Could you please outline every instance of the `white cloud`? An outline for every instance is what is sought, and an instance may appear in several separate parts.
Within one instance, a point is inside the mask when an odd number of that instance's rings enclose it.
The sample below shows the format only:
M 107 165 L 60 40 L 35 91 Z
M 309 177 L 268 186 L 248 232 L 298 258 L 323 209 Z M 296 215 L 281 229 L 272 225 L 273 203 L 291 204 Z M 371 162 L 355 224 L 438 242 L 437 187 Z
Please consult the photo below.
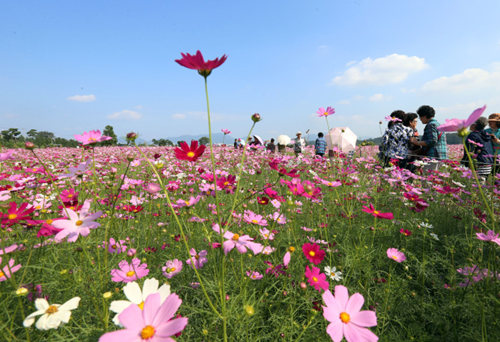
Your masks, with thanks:
M 483 69 L 477 68 L 466 69 L 461 73 L 450 76 L 443 76 L 425 83 L 422 87 L 422 91 L 437 92 L 441 91 L 446 92 L 467 92 L 472 90 L 476 91 L 482 89 L 496 92 L 500 91 L 500 71 L 494 63 L 493 67 L 493 71 L 488 71 Z
M 108 115 L 108 119 L 120 119 L 137 120 L 141 118 L 142 118 L 142 114 L 138 112 L 130 110 L 121 110 L 123 111 L 113 113 L 113 114 Z
M 171 119 L 182 120 L 186 118 L 186 115 L 181 113 L 175 113 L 177 114 L 173 114 L 171 117 L 173 118 Z
M 479 101 L 474 101 L 472 102 L 466 103 L 454 104 L 450 106 L 440 106 L 436 107 L 436 113 L 445 117 L 450 118 L 456 118 L 465 119 L 476 109 L 483 106 L 486 103 Z
M 332 83 L 338 85 L 383 85 L 403 82 L 411 73 L 416 73 L 428 67 L 424 59 L 416 56 L 409 56 L 397 54 L 392 54 L 387 56 L 375 59 L 367 58 L 358 63 L 349 62 L 347 66 L 351 66 L 341 75 L 334 78 Z
M 79 102 L 92 102 L 96 100 L 96 96 L 92 94 L 88 94 L 90 95 L 76 95 L 68 97 L 67 100 Z
M 369 101 L 374 102 L 378 102 L 386 100 L 390 99 L 389 98 L 389 97 L 382 95 L 384 94 L 378 93 L 376 94 L 375 94 L 370 97 L 369 96 Z

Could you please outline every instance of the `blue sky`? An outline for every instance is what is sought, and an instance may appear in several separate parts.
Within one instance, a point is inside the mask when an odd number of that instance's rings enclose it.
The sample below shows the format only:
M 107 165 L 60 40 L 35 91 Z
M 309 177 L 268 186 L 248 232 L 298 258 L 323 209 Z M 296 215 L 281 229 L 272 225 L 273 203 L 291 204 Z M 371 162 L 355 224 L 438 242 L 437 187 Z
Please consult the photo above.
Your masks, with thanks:
M 487 114 L 500 111 L 500 30 L 498 24 L 500 1 L 348 1 L 224 1 L 48 1 L 3 1 L 0 5 L 0 129 L 16 127 L 25 132 L 30 129 L 47 130 L 66 138 L 93 129 L 101 129 L 111 124 L 119 137 L 136 130 L 145 140 L 189 134 L 208 134 L 203 78 L 194 71 L 182 67 L 173 61 L 183 52 L 194 53 L 199 49 L 209 60 L 226 54 L 229 59 L 208 78 L 213 132 L 230 129 L 235 137 L 246 135 L 251 125 L 250 116 L 257 111 L 263 118 L 253 131 L 265 138 L 310 129 L 311 135 L 327 128 L 324 118 L 318 118 L 315 113 L 319 106 L 334 106 L 337 113 L 329 117 L 330 127 L 348 126 L 360 137 L 380 136 L 379 121 L 395 109 L 413 112 L 423 103 L 436 107 L 438 120 L 467 117 L 474 108 L 487 104 Z

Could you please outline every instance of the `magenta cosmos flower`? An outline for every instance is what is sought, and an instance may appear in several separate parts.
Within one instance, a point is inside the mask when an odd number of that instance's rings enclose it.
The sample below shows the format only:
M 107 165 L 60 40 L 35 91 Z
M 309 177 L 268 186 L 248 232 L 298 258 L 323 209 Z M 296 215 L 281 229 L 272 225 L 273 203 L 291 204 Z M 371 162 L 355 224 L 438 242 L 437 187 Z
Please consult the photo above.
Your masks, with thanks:
M 0 282 L 4 281 L 9 278 L 11 277 L 12 273 L 14 273 L 18 271 L 21 267 L 21 264 L 15 265 L 15 261 L 14 259 L 10 259 L 7 265 L 0 269 Z M 0 256 L 0 266 L 2 262 L 2 259 Z
M 206 147 L 207 146 L 203 145 L 198 146 L 198 141 L 194 140 L 192 140 L 190 145 L 189 145 L 185 142 L 181 142 L 180 145 L 180 149 L 178 146 L 175 150 L 175 157 L 180 160 L 195 161 L 204 153 Z
M 100 131 L 101 130 L 91 130 L 93 131 L 85 132 L 81 135 L 74 135 L 74 138 L 83 145 L 95 144 L 96 143 L 105 141 L 113 139 L 111 137 L 102 135 Z
M 363 206 L 362 212 L 363 211 L 371 214 L 375 217 L 392 220 L 394 217 L 392 213 L 384 213 L 379 211 L 374 208 L 373 204 L 370 204 L 369 207 Z
M 221 132 L 225 135 L 231 134 L 231 131 L 228 129 L 221 129 Z
M 478 119 L 482 115 L 486 108 L 486 105 L 473 111 L 470 115 L 466 120 L 458 119 L 445 120 L 445 123 L 436 128 L 443 132 L 451 132 L 456 131 L 463 134 L 462 137 L 465 133 L 465 130 Z
M 99 342 L 117 342 L 134 341 L 163 342 L 174 341 L 171 337 L 182 331 L 188 323 L 188 318 L 184 317 L 178 318 L 173 317 L 183 301 L 174 293 L 170 294 L 165 301 L 161 304 L 161 296 L 157 292 L 146 297 L 142 311 L 137 305 L 131 305 L 118 316 L 119 321 L 125 328 L 125 329 L 107 333 L 100 337 Z
M 325 256 L 325 251 L 321 249 L 320 250 L 320 246 L 314 243 L 314 244 L 309 243 L 305 243 L 302 247 L 303 252 L 306 258 L 312 263 L 316 265 L 320 264 L 324 258 Z
M 149 271 L 146 263 L 141 264 L 140 259 L 134 258 L 130 265 L 126 260 L 122 260 L 119 264 L 119 269 L 115 269 L 111 270 L 112 281 L 117 282 L 130 282 L 144 277 L 148 275 Z
M 102 215 L 101 211 L 91 214 L 89 213 L 90 205 L 90 200 L 86 200 L 79 212 L 77 213 L 71 209 L 67 208 L 64 211 L 69 217 L 68 221 L 63 219 L 52 222 L 52 226 L 58 229 L 63 229 L 56 234 L 55 239 L 56 241 L 60 241 L 66 237 L 68 242 L 75 242 L 79 235 L 86 236 L 90 233 L 90 229 L 98 228 L 100 224 L 94 221 Z
M 406 260 L 406 257 L 404 253 L 400 251 L 395 248 L 391 248 L 387 249 L 387 254 L 388 258 L 395 260 L 396 262 L 400 263 Z
M 316 113 L 318 114 L 318 117 L 326 117 L 331 115 L 335 113 L 335 109 L 332 107 L 328 106 L 326 109 L 322 107 L 320 107 Z
M 341 285 L 335 286 L 335 297 L 328 289 L 323 295 L 323 300 L 326 306 L 323 306 L 323 315 L 326 320 L 330 322 L 326 330 L 334 342 L 341 342 L 344 336 L 348 342 L 355 342 L 360 341 L 373 342 L 378 341 L 378 337 L 365 327 L 377 326 L 377 320 L 375 312 L 371 311 L 360 311 L 364 303 L 364 298 L 361 294 L 356 293 L 349 297 L 347 288 Z
M 220 66 L 226 61 L 227 57 L 228 56 L 224 55 L 223 56 L 214 60 L 205 61 L 201 52 L 198 50 L 195 55 L 191 55 L 188 53 L 181 53 L 183 59 L 174 60 L 180 65 L 190 69 L 197 70 L 199 74 L 205 78 L 209 76 L 212 70 Z
M 500 245 L 500 242 L 499 233 L 494 233 L 496 232 L 492 230 L 488 230 L 489 231 L 485 234 L 483 233 L 476 233 L 477 239 L 484 241 L 491 241 Z
M 319 289 L 328 290 L 329 286 L 328 280 L 327 282 L 326 280 L 326 276 L 324 273 L 320 273 L 320 269 L 316 267 L 312 267 L 312 269 L 311 270 L 308 265 L 306 268 L 305 275 L 310 285 L 314 287 L 317 291 L 321 291 Z
M 31 219 L 31 215 L 35 209 L 34 207 L 28 208 L 29 204 L 27 203 L 22 203 L 18 208 L 16 202 L 9 202 L 9 208 L 6 214 L 0 213 L 0 218 L 1 226 L 8 227 L 20 222 L 25 221 L 30 224 L 36 224 L 36 222 Z
M 179 259 L 175 259 L 173 260 L 168 260 L 165 265 L 165 266 L 162 267 L 163 275 L 167 278 L 169 279 L 182 271 L 183 265 L 182 261 L 178 260 Z
M 224 238 L 227 239 L 223 244 L 223 249 L 226 256 L 232 249 L 236 247 L 238 251 L 242 254 L 247 252 L 247 248 L 251 250 L 255 255 L 261 252 L 263 248 L 261 244 L 253 242 L 253 239 L 248 235 L 242 235 L 236 234 L 229 231 L 224 232 Z

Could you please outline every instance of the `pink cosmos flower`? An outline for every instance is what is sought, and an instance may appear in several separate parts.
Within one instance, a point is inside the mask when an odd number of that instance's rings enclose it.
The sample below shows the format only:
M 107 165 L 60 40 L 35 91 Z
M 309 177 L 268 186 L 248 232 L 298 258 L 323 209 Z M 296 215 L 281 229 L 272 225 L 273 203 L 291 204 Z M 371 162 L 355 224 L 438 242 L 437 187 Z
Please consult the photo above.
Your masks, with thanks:
M 326 306 L 323 306 L 323 316 L 330 323 L 327 327 L 327 332 L 334 342 L 341 342 L 344 336 L 348 342 L 364 341 L 367 342 L 374 342 L 378 341 L 378 337 L 365 327 L 377 326 L 377 320 L 375 312 L 371 311 L 360 311 L 364 303 L 364 298 L 361 294 L 356 293 L 349 297 L 347 288 L 339 284 L 335 288 L 335 296 L 328 290 L 323 293 L 323 300 Z
M 238 234 L 233 233 L 227 230 L 224 234 L 224 238 L 227 239 L 223 244 L 224 252 L 226 256 L 232 249 L 236 247 L 238 251 L 242 254 L 247 252 L 247 248 L 251 250 L 255 255 L 261 252 L 263 248 L 261 244 L 253 242 L 253 240 L 250 236 L 246 235 L 241 236 Z
M 22 245 L 20 246 L 16 244 L 13 244 L 13 245 L 5 247 L 0 247 L 0 255 L 7 254 L 17 250 L 18 248 L 22 248 Z
M 181 305 L 182 301 L 175 293 L 170 294 L 165 301 L 161 304 L 161 295 L 157 293 L 147 296 L 142 310 L 136 305 L 131 305 L 118 316 L 119 321 L 125 328 L 125 329 L 107 333 L 101 336 L 98 342 L 114 342 L 135 341 L 162 342 L 175 341 L 170 337 L 179 333 L 184 329 L 188 322 L 188 318 L 184 317 L 178 318 L 174 318 L 175 313 Z
M 190 255 L 193 257 L 186 260 L 186 263 L 192 267 L 193 267 L 191 259 L 193 260 L 195 269 L 201 269 L 208 260 L 206 257 L 208 251 L 204 250 L 203 250 L 198 253 L 196 252 L 194 248 L 193 247 L 190 251 Z
M 329 106 L 326 109 L 322 107 L 320 107 L 316 113 L 318 114 L 318 117 L 326 117 L 331 115 L 335 113 L 335 109 L 333 107 Z
M 178 64 L 187 68 L 197 70 L 199 74 L 205 78 L 209 76 L 212 70 L 220 66 L 226 61 L 227 57 L 228 56 L 224 55 L 220 58 L 216 58 L 215 60 L 211 60 L 205 61 L 200 51 L 198 50 L 195 55 L 191 55 L 188 53 L 181 53 L 183 59 L 175 60 Z
M 10 159 L 14 159 L 13 155 L 14 151 L 15 150 L 8 150 L 8 151 L 0 153 L 0 161 L 5 161 Z
M 79 212 L 77 213 L 71 209 L 66 208 L 64 212 L 69 216 L 69 220 L 61 220 L 53 221 L 52 226 L 62 230 L 55 235 L 55 240 L 59 242 L 66 237 L 68 242 L 75 242 L 79 235 L 86 236 L 90 233 L 90 229 L 98 228 L 100 224 L 94 221 L 102 215 L 102 210 L 92 214 L 89 213 L 90 205 L 90 200 L 86 200 Z
M 398 118 L 394 117 L 393 117 L 389 115 L 390 116 L 386 116 L 385 119 L 386 121 L 397 122 L 401 122 L 402 120 Z
M 267 222 L 262 216 L 255 213 L 249 210 L 245 210 L 243 218 L 244 221 L 250 224 L 254 224 L 262 226 L 267 226 L 268 224 Z
M 231 134 L 231 131 L 227 129 L 221 129 L 221 132 L 225 135 Z
M 328 280 L 327 282 L 326 280 L 326 276 L 324 273 L 320 273 L 320 269 L 316 267 L 312 267 L 312 269 L 309 268 L 309 266 L 306 266 L 305 276 L 307 279 L 310 285 L 314 287 L 317 291 L 321 291 L 319 289 L 328 290 L 329 286 Z
M 388 258 L 392 259 L 399 263 L 400 263 L 406 260 L 406 257 L 404 253 L 402 252 L 401 252 L 395 248 L 390 248 L 388 249 L 387 250 L 387 254 Z
M 169 279 L 182 271 L 183 265 L 182 261 L 178 260 L 179 259 L 175 259 L 173 260 L 168 260 L 165 265 L 165 266 L 162 267 L 163 275 L 167 278 Z
M 250 279 L 255 280 L 259 280 L 263 278 L 263 275 L 256 271 L 247 271 L 246 274 Z
M 126 242 L 125 240 L 121 240 L 117 241 L 113 238 L 111 238 L 109 239 L 108 248 L 108 252 L 118 254 L 126 251 L 127 247 L 125 244 Z M 106 245 L 106 243 L 103 244 Z
M 14 265 L 15 264 L 15 260 L 14 259 L 10 259 L 7 265 L 0 269 L 0 282 L 4 281 L 11 277 L 12 273 L 14 273 L 18 271 L 21 267 L 21 265 L 20 264 Z M 0 256 L 0 266 L 2 262 L 2 259 Z
M 268 267 L 265 271 L 266 274 L 271 274 L 275 276 L 277 278 L 278 276 L 287 273 L 283 270 L 284 266 L 285 265 L 279 264 L 275 266 L 270 262 L 268 261 L 264 261 L 264 263 L 268 265 Z
M 486 108 L 486 104 L 484 107 L 478 108 L 472 112 L 470 116 L 466 120 L 458 119 L 450 119 L 452 120 L 447 119 L 444 124 L 440 125 L 437 129 L 444 132 L 451 132 L 455 131 L 462 132 L 477 120 L 482 115 Z
M 274 233 L 270 231 L 266 228 L 260 228 L 259 231 L 261 235 L 262 239 L 267 240 L 274 240 Z
M 486 234 L 482 233 L 476 233 L 476 235 L 479 240 L 486 241 L 491 241 L 499 245 L 500 245 L 500 242 L 499 233 L 495 234 L 495 231 L 491 230 L 487 230 L 489 231 Z
M 286 268 L 287 267 L 289 263 L 291 258 L 291 254 L 290 251 L 287 251 L 284 256 L 283 259 L 283 264 Z
M 302 247 L 302 248 L 304 255 L 308 260 L 310 262 L 316 265 L 320 264 L 324 258 L 325 256 L 325 251 L 319 248 L 321 247 L 315 243 L 311 244 L 309 243 L 305 243 Z
M 112 281 L 117 282 L 130 282 L 144 277 L 148 275 L 149 271 L 146 263 L 141 264 L 141 260 L 135 257 L 130 265 L 126 260 L 122 260 L 119 264 L 119 269 L 115 269 L 111 270 Z
M 363 206 L 363 207 L 362 211 L 368 213 L 372 214 L 375 217 L 392 220 L 394 217 L 392 213 L 384 213 L 379 211 L 374 208 L 373 204 L 370 204 L 369 207 Z
M 91 130 L 93 131 L 85 132 L 81 135 L 74 135 L 75 140 L 76 140 L 84 145 L 94 144 L 100 142 L 101 142 L 113 139 L 111 137 L 102 135 L 100 131 L 101 130 Z

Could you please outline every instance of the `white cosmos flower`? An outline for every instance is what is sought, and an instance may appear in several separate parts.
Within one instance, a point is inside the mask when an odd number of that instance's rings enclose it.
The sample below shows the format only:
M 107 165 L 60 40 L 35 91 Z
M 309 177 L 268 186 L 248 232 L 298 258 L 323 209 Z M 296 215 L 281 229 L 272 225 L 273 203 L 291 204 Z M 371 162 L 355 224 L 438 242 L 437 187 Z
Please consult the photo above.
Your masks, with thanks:
M 30 327 L 35 321 L 36 316 L 42 315 L 35 324 L 36 329 L 43 330 L 54 329 L 58 328 L 61 323 L 68 323 L 71 316 L 71 311 L 77 308 L 81 297 L 75 297 L 62 304 L 49 304 L 46 299 L 42 298 L 35 299 L 35 303 L 36 311 L 27 316 L 23 322 L 24 327 Z
M 334 267 L 326 266 L 324 269 L 326 275 L 333 280 L 338 281 L 340 281 L 342 278 L 342 272 L 336 270 L 336 267 Z
M 128 300 L 119 300 L 111 302 L 110 306 L 110 310 L 116 313 L 115 317 L 113 318 L 113 322 L 117 325 L 121 326 L 118 317 L 121 312 L 133 304 L 137 305 L 142 311 L 145 300 L 151 294 L 159 293 L 161 300 L 160 304 L 164 302 L 166 298 L 170 295 L 170 285 L 164 284 L 158 288 L 159 282 L 156 278 L 151 278 L 145 280 L 142 290 L 141 289 L 137 282 L 130 282 L 125 285 L 123 289 L 124 293 Z

